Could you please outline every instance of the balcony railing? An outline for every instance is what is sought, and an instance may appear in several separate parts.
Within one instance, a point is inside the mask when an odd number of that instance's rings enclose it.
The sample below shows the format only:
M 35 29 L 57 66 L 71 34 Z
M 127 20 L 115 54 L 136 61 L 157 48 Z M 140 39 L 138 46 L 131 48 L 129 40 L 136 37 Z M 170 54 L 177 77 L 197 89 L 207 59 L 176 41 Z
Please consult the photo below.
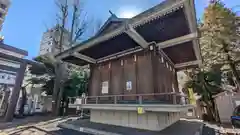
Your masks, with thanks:
M 182 95 L 179 93 L 152 93 L 150 94 L 140 94 L 122 95 L 111 95 L 97 96 L 79 97 L 69 97 L 70 105 L 93 104 L 174 104 L 172 105 L 181 104 L 189 104 L 188 99 L 186 96 Z

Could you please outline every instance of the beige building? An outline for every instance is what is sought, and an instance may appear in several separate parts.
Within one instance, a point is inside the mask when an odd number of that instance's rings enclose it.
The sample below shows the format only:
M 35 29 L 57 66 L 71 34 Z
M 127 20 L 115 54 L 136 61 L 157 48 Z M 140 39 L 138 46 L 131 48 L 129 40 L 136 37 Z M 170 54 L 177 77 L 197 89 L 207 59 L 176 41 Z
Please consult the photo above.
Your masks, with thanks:
M 60 52 L 60 46 L 59 48 L 58 43 L 60 40 L 60 32 L 58 27 L 56 26 L 52 28 L 47 30 L 48 31 L 44 32 L 40 43 L 40 48 L 39 55 L 43 55 L 51 53 L 52 54 L 56 54 Z M 63 50 L 61 51 L 65 50 L 69 48 L 69 32 L 67 30 L 64 32 L 63 45 Z
M 0 0 L 0 31 L 2 28 L 2 26 L 4 22 L 6 16 L 8 12 L 9 7 L 11 3 L 10 0 Z

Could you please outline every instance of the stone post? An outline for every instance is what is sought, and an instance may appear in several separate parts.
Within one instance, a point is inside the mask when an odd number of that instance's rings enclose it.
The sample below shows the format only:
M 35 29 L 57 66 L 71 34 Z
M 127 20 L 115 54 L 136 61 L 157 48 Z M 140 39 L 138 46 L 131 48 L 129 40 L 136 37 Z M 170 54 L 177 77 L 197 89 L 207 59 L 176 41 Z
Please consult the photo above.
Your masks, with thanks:
M 27 64 L 26 60 L 25 62 L 24 60 L 20 65 L 20 67 L 17 73 L 17 74 L 14 87 L 10 98 L 10 102 L 8 106 L 6 114 L 4 118 L 4 121 L 8 122 L 12 121 L 15 110 L 19 96 L 19 95 L 21 88 L 24 77 Z
M 4 116 L 6 112 L 7 108 L 9 102 L 8 101 L 10 93 L 10 91 L 8 87 L 6 86 L 8 85 L 4 86 L 4 91 L 3 89 L 4 93 L 1 103 L 0 107 L 1 113 L 0 111 L 0 116 Z

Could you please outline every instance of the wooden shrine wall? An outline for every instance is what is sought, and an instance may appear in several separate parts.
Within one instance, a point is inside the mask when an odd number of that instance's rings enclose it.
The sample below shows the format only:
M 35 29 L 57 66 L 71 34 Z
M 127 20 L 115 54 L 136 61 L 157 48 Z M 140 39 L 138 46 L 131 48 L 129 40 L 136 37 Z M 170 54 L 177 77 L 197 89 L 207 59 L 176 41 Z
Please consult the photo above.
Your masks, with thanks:
M 115 95 L 123 95 L 140 94 L 163 93 L 170 93 L 174 91 L 178 92 L 177 82 L 176 75 L 173 65 L 169 64 L 166 59 L 165 59 L 159 54 L 151 54 L 154 52 L 147 51 L 145 52 L 144 51 L 122 57 L 116 60 L 110 61 L 96 65 L 91 65 L 91 74 L 89 92 L 89 96 Z M 137 97 L 127 96 L 122 98 L 125 100 L 135 100 Z M 145 99 L 153 99 L 155 96 L 149 96 L 147 97 L 142 97 Z

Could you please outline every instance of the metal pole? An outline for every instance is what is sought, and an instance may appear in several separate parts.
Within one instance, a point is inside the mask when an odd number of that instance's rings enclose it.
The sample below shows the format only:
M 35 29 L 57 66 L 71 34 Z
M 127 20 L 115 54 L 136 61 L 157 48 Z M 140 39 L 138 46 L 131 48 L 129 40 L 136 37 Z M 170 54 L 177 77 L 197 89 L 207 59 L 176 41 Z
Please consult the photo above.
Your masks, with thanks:
M 117 104 L 117 96 L 114 96 L 114 104 Z
M 177 104 L 177 95 L 175 94 L 173 94 L 173 104 Z
M 96 104 L 98 104 L 98 97 L 96 97 Z
M 140 95 L 138 99 L 139 99 L 139 104 L 142 104 L 142 96 Z

